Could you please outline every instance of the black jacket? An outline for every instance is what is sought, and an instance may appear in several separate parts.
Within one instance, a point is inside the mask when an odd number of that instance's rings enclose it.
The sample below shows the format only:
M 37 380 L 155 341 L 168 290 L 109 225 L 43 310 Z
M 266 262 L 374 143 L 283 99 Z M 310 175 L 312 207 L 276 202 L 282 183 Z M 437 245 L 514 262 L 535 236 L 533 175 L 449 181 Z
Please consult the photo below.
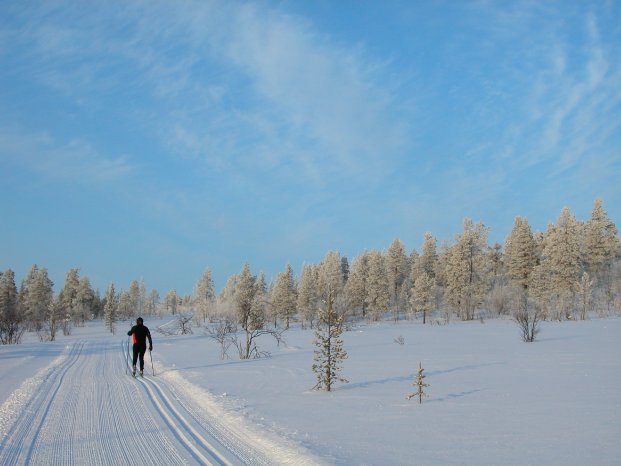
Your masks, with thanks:
M 152 340 L 150 332 L 148 328 L 144 325 L 134 325 L 128 333 L 129 336 L 133 335 L 132 342 L 135 345 L 146 348 L 146 340 L 148 337 L 149 345 L 152 349 Z

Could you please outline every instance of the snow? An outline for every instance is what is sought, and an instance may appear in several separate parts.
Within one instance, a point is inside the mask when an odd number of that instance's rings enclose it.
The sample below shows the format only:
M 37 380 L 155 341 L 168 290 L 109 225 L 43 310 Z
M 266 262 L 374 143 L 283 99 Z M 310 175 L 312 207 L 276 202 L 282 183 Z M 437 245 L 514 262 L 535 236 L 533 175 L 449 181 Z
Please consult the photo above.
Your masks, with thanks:
M 573 322 L 544 322 L 537 342 L 523 343 L 516 324 L 502 319 L 438 325 L 407 322 L 361 325 L 342 334 L 348 356 L 341 374 L 350 381 L 329 393 L 313 391 L 313 332 L 295 327 L 284 333 L 286 344 L 278 346 L 269 336 L 259 340 L 260 349 L 272 353 L 269 358 L 240 361 L 230 348 L 230 359 L 220 360 L 218 344 L 194 328 L 195 335 L 163 336 L 153 330 L 167 321 L 154 318 L 145 322 L 154 332 L 154 378 L 147 355 L 145 380 L 125 376 L 122 335 L 108 335 L 100 322 L 92 322 L 53 343 L 39 343 L 32 334 L 23 345 L 0 346 L 0 464 L 83 462 L 92 464 L 131 463 L 126 451 L 138 449 L 147 460 L 171 463 L 389 465 L 501 464 L 596 465 L 620 464 L 621 450 L 621 318 L 612 318 Z M 425 370 L 428 396 L 419 405 L 417 397 L 407 401 L 419 362 Z M 404 345 L 395 342 L 401 335 Z

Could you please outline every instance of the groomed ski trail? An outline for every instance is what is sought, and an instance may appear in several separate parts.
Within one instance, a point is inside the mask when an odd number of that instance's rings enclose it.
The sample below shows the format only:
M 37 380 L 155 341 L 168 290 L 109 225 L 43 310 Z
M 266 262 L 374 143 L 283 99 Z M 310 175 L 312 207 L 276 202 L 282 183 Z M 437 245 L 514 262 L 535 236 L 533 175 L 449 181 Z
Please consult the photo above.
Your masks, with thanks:
M 166 382 L 152 377 L 145 366 L 145 378 L 127 376 L 125 371 L 126 355 L 117 343 L 109 340 L 73 341 L 59 360 L 45 371 L 36 384 L 31 383 L 27 399 L 16 414 L 0 443 L 0 465 L 44 465 L 77 464 L 102 465 L 164 464 L 168 465 L 203 464 L 228 466 L 275 464 L 240 438 L 227 438 L 227 433 L 212 426 L 194 410 L 192 400 L 183 399 L 173 392 Z

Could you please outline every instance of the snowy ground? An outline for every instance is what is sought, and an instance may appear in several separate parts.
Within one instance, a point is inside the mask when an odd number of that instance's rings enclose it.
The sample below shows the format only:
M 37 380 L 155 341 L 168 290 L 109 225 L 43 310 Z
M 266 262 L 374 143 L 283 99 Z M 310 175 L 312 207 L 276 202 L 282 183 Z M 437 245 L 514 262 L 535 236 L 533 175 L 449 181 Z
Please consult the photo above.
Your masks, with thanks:
M 619 465 L 621 449 L 621 318 L 608 318 L 580 322 L 544 323 L 537 342 L 524 344 L 514 323 L 501 320 L 423 326 L 420 322 L 361 326 L 343 334 L 348 357 L 342 374 L 350 381 L 330 393 L 312 391 L 315 380 L 310 369 L 313 357 L 312 331 L 295 328 L 285 333 L 286 345 L 277 346 L 268 338 L 260 341 L 260 348 L 272 352 L 272 358 L 243 361 L 233 358 L 221 362 L 217 343 L 200 334 L 173 337 L 154 334 L 155 376 L 136 381 L 126 376 L 121 344 L 125 337 L 107 335 L 99 322 L 74 330 L 73 335 L 52 343 L 38 343 L 32 335 L 21 345 L 0 347 L 0 464 L 54 464 L 67 463 L 112 464 L 139 463 L 135 453 L 142 451 L 147 463 L 277 464 L 470 465 Z M 420 406 L 417 400 L 406 401 L 419 361 L 426 371 L 429 395 Z M 156 319 L 145 322 L 153 329 L 165 321 Z M 394 342 L 401 335 L 404 345 Z

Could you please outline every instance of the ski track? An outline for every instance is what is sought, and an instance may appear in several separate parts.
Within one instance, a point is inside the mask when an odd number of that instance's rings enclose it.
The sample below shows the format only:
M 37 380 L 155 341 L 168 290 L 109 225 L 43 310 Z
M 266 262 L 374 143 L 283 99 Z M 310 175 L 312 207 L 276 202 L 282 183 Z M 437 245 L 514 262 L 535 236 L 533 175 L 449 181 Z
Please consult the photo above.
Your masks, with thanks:
M 123 343 L 120 348 L 111 341 L 75 341 L 56 364 L 48 368 L 45 376 L 37 380 L 38 384 L 25 384 L 33 387 L 30 395 L 6 434 L 0 441 L 0 462 L 3 466 L 24 465 L 55 465 L 78 464 L 100 465 L 121 464 L 159 464 L 174 465 L 201 464 L 228 466 L 269 464 L 269 460 L 237 438 L 227 438 L 227 433 L 212 425 L 200 416 L 189 400 L 182 400 L 166 382 L 149 376 L 133 378 L 126 375 L 128 354 Z M 146 363 L 145 374 L 150 369 Z

